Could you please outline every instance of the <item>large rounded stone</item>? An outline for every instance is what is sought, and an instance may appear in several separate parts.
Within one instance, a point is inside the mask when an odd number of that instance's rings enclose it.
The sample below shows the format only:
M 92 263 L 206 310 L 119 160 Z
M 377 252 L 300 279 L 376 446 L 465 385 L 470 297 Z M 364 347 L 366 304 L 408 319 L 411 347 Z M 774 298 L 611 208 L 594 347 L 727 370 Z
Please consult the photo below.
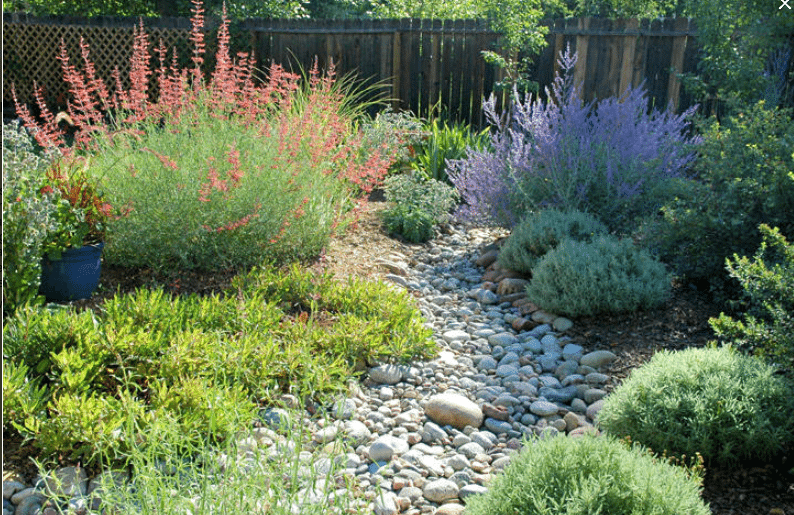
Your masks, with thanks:
M 388 461 L 395 455 L 403 454 L 409 450 L 409 446 L 406 441 L 391 435 L 385 435 L 380 437 L 370 446 L 369 453 L 370 459 L 375 462 Z
M 459 488 L 457 484 L 447 479 L 437 479 L 426 484 L 423 489 L 423 494 L 426 499 L 433 502 L 440 503 L 457 498 L 459 490 Z
M 586 354 L 581 358 L 580 363 L 581 366 L 588 366 L 597 369 L 609 364 L 613 362 L 618 357 L 613 353 L 606 350 L 598 350 Z
M 379 384 L 396 384 L 402 380 L 404 373 L 403 368 L 392 364 L 387 364 L 385 365 L 381 365 L 374 367 L 369 370 L 369 376 L 372 381 Z
M 461 395 L 452 393 L 445 393 L 434 396 L 430 399 L 425 406 L 425 412 L 428 417 L 435 422 L 441 425 L 450 425 L 459 429 L 463 429 L 467 426 L 471 426 L 475 428 L 479 428 L 483 421 L 483 414 L 479 406 L 467 398 Z
M 533 402 L 530 406 L 530 411 L 534 414 L 541 416 L 548 416 L 553 415 L 558 413 L 559 407 L 553 403 L 541 400 Z
M 439 507 L 434 513 L 434 515 L 461 515 L 465 511 L 465 507 L 461 504 L 455 503 L 446 503 Z

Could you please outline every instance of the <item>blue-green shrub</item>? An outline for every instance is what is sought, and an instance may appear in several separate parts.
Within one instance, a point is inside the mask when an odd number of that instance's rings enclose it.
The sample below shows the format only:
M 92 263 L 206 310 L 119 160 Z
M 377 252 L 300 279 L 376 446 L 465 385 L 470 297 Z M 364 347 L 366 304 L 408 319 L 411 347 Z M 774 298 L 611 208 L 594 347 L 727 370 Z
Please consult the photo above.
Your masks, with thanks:
M 528 297 L 542 309 L 570 316 L 587 316 L 604 313 L 628 312 L 656 307 L 667 299 L 671 285 L 670 278 L 663 264 L 657 261 L 646 251 L 635 246 L 630 239 L 619 239 L 613 235 L 599 236 L 590 242 L 566 240 L 545 255 L 533 270 L 532 280 L 526 289 Z
M 501 266 L 522 273 L 529 274 L 545 254 L 567 239 L 572 239 L 578 241 L 591 241 L 594 236 L 607 234 L 607 227 L 592 216 L 580 211 L 562 211 L 555 209 L 544 209 L 524 218 L 513 228 L 509 237 L 501 248 L 498 259 Z

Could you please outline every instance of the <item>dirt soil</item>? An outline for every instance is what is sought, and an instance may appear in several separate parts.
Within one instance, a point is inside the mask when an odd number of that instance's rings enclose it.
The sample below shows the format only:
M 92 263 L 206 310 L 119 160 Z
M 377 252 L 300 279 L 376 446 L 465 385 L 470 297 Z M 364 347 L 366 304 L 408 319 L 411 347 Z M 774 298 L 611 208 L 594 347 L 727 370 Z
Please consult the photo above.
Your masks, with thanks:
M 663 349 L 675 350 L 706 345 L 714 336 L 708 323 L 709 317 L 719 314 L 719 310 L 705 294 L 684 286 L 677 286 L 668 304 L 656 310 L 616 316 L 575 319 L 575 325 L 568 333 L 572 340 L 589 350 L 609 349 L 620 357 L 608 372 L 614 377 L 612 389 L 635 368 L 648 360 L 657 351 Z M 706 469 L 703 498 L 709 504 L 714 515 L 794 515 L 794 474 L 788 473 L 794 466 L 794 449 L 770 463 L 750 463 L 726 469 Z M 312 267 L 333 272 L 337 277 L 358 276 L 372 278 L 388 273 L 378 262 L 394 253 L 409 256 L 416 245 L 405 243 L 386 235 L 377 213 L 386 206 L 377 199 L 364 207 L 357 223 L 347 233 L 335 238 L 318 261 Z M 154 279 L 148 270 L 131 270 L 103 266 L 100 290 L 92 299 L 73 303 L 82 308 L 96 307 L 119 291 L 127 292 L 139 287 L 154 284 Z M 167 290 L 179 294 L 221 292 L 226 288 L 236 271 L 229 271 L 210 276 L 189 272 L 168 280 Z M 3 470 L 19 472 L 28 481 L 36 474 L 30 462 L 32 451 L 4 433 Z

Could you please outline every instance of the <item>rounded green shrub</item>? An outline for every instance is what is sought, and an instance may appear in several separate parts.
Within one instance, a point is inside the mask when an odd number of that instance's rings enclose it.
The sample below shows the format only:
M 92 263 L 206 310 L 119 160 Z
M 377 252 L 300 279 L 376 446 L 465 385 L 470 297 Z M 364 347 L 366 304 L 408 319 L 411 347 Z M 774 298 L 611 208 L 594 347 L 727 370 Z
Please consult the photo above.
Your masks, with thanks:
M 771 367 L 756 358 L 743 355 L 730 347 L 692 349 L 676 352 L 663 351 L 656 354 L 648 363 L 633 371 L 630 377 L 607 397 L 598 419 L 601 428 L 615 436 L 627 436 L 657 452 L 680 456 L 700 453 L 708 464 L 723 465 L 746 460 L 768 460 L 794 441 L 794 399 L 791 385 Z
M 700 477 L 694 472 L 656 459 L 639 446 L 629 447 L 623 442 L 611 437 L 590 435 L 579 438 L 557 437 L 532 441 L 516 456 L 502 474 L 494 478 L 486 494 L 467 498 L 466 515 L 503 515 L 524 514 L 547 515 L 557 514 L 576 515 L 606 514 L 613 515 L 708 515 L 710 511 L 700 498 Z
M 536 266 L 541 257 L 567 239 L 571 239 L 579 241 L 590 241 L 594 236 L 608 233 L 606 226 L 589 214 L 577 210 L 563 211 L 556 209 L 544 209 L 526 217 L 513 228 L 510 236 L 502 247 L 499 256 L 499 264 L 508 269 L 527 274 Z
M 654 259 L 647 251 L 638 248 L 629 240 L 606 235 L 589 242 L 566 240 L 545 255 L 533 270 L 533 279 L 527 287 L 528 297 L 542 309 L 570 316 L 588 316 L 603 313 L 620 313 L 655 307 L 660 304 L 669 296 L 670 278 L 662 264 Z

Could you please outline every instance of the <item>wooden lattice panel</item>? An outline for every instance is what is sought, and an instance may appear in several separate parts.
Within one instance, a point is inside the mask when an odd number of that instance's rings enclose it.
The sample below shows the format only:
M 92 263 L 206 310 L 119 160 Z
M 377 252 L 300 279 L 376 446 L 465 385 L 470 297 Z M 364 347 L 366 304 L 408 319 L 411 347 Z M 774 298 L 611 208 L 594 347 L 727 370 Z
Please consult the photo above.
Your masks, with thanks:
M 117 65 L 127 88 L 133 39 L 132 26 L 116 27 L 69 25 L 4 24 L 3 61 L 4 65 L 3 84 L 3 102 L 13 102 L 12 85 L 16 90 L 17 98 L 24 103 L 33 103 L 34 82 L 44 90 L 44 97 L 48 104 L 56 108 L 64 106 L 69 97 L 68 86 L 63 79 L 59 57 L 62 41 L 65 46 L 70 62 L 82 70 L 83 66 L 80 50 L 81 36 L 89 48 L 89 59 L 94 63 L 97 73 L 110 88 L 113 84 L 112 73 Z M 189 31 L 182 29 L 144 28 L 149 37 L 151 59 L 149 67 L 156 68 L 159 64 L 154 50 L 161 38 L 168 49 L 176 47 L 183 63 L 189 55 Z

